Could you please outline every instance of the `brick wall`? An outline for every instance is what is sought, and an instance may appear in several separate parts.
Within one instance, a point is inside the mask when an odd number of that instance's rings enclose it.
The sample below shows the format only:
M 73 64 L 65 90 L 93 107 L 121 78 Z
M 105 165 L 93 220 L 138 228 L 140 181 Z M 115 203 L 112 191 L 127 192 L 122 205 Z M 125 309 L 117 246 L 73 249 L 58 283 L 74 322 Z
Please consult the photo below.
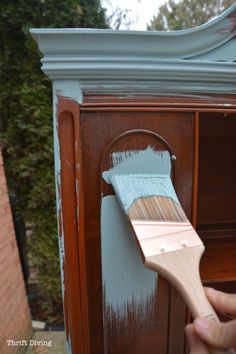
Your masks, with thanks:
M 23 346 L 11 346 L 7 344 L 7 340 L 28 340 L 31 336 L 32 332 L 31 323 L 31 319 L 27 300 L 19 256 L 14 230 L 5 176 L 2 155 L 0 149 L 0 354 L 24 353 L 26 348 Z

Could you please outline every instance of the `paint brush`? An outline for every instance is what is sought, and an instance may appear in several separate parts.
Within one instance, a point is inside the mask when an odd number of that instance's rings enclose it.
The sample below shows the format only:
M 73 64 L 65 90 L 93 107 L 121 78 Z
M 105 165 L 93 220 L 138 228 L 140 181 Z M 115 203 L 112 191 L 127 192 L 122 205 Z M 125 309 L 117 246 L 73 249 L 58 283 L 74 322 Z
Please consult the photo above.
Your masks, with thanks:
M 175 192 L 171 179 L 169 175 L 129 174 L 130 175 L 118 174 L 110 176 L 110 180 L 120 204 L 126 213 L 134 231 L 138 245 L 140 249 L 144 264 L 148 268 L 157 272 L 173 283 L 183 297 L 193 317 L 204 317 L 218 322 L 219 320 L 213 308 L 207 299 L 201 281 L 199 271 L 199 265 L 201 257 L 204 251 L 204 246 L 201 240 L 187 218 Z M 233 349 L 226 351 L 221 351 L 212 347 L 210 350 L 211 354 L 236 354 Z

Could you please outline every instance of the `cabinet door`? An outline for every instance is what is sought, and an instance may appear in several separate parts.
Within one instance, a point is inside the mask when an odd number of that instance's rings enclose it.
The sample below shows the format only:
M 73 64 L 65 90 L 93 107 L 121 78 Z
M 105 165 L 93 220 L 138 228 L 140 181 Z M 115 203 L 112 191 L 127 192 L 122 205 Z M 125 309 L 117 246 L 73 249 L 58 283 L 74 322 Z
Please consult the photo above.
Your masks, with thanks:
M 89 314 L 90 345 L 92 354 L 147 354 L 183 353 L 185 313 L 185 306 L 171 286 L 163 278 L 144 268 L 130 231 L 129 226 L 117 203 L 112 188 L 106 181 L 106 176 L 103 172 L 122 167 L 124 173 L 135 165 L 135 170 L 147 173 L 155 173 L 161 160 L 171 165 L 172 177 L 179 198 L 189 218 L 191 217 L 192 184 L 194 140 L 194 113 L 156 112 L 98 112 L 84 112 L 80 115 L 83 171 L 85 237 Z M 173 154 L 177 157 L 175 163 L 170 159 Z

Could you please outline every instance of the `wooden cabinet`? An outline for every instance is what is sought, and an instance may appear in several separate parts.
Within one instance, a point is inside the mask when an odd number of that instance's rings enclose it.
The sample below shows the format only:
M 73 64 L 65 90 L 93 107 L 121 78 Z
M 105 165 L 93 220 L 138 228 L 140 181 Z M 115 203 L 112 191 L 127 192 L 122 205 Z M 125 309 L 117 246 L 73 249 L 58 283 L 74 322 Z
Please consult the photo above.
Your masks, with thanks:
M 235 26 L 236 4 L 218 18 L 198 28 L 185 30 L 176 33 L 120 31 L 88 29 L 35 29 L 31 31 L 43 54 L 42 69 L 53 82 L 55 161 L 60 254 L 68 354 L 182 354 L 187 353 L 184 337 L 184 325 L 190 320 L 185 305 L 170 283 L 143 267 L 126 220 L 118 205 L 111 186 L 106 182 L 106 173 L 121 166 L 125 170 L 136 164 L 136 169 L 149 173 L 157 168 L 157 156 L 165 158 L 172 168 L 172 177 L 179 199 L 206 246 L 206 250 L 201 263 L 201 273 L 204 283 L 235 293 L 236 267 L 235 263 L 236 241 L 236 182 L 235 138 L 236 134 L 236 101 Z
M 130 227 L 115 200 L 113 189 L 104 178 L 104 172 L 116 167 L 121 163 L 132 164 L 132 156 L 146 152 L 145 159 L 149 158 L 148 151 L 161 152 L 168 151 L 171 161 L 173 182 L 182 205 L 191 221 L 197 228 L 207 248 L 201 267 L 202 277 L 205 283 L 230 291 L 236 291 L 235 281 L 236 275 L 234 261 L 236 243 L 234 230 L 235 218 L 233 210 L 236 196 L 234 178 L 236 163 L 234 153 L 236 121 L 235 108 L 229 110 L 200 108 L 201 100 L 188 109 L 189 99 L 182 100 L 182 108 L 170 103 L 167 96 L 160 106 L 158 97 L 149 101 L 144 96 L 138 99 L 147 104 L 137 106 L 137 99 L 130 102 L 124 99 L 114 98 L 102 107 L 92 101 L 91 97 L 81 105 L 62 98 L 58 117 L 62 170 L 61 198 L 69 204 L 64 205 L 62 225 L 73 227 L 74 213 L 79 215 L 77 228 L 65 230 L 70 234 L 74 232 L 74 238 L 65 234 L 68 239 L 65 243 L 65 265 L 74 272 L 67 271 L 68 282 L 73 287 L 68 286 L 67 301 L 74 304 L 68 310 L 70 321 L 74 322 L 74 345 L 81 349 L 81 341 L 84 340 L 84 348 L 92 354 L 140 353 L 177 354 L 186 352 L 184 328 L 189 319 L 189 314 L 182 300 L 172 285 L 160 276 L 151 275 L 152 272 L 142 270 L 141 260 L 131 234 L 126 230 Z M 143 159 L 147 173 L 153 170 Z M 79 180 L 79 191 L 75 189 Z M 81 328 L 77 327 L 81 322 Z

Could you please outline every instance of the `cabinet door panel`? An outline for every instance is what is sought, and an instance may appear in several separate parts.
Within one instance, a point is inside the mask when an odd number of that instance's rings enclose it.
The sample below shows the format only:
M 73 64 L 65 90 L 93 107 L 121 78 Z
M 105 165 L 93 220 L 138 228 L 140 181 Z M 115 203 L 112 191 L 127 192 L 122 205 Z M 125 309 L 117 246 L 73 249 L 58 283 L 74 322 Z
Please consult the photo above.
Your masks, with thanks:
M 171 288 L 164 279 L 147 270 L 142 270 L 142 264 L 133 241 L 129 235 L 129 240 L 123 235 L 126 231 L 127 225 L 121 225 L 121 221 L 124 216 L 119 209 L 112 188 L 103 180 L 102 173 L 112 168 L 128 158 L 149 150 L 158 154 L 173 153 L 177 159 L 172 169 L 172 176 L 178 196 L 187 214 L 191 218 L 191 207 L 192 185 L 194 117 L 193 113 L 123 112 L 97 112 L 87 113 L 83 112 L 81 116 L 81 132 L 82 146 L 85 224 L 87 275 L 88 289 L 91 353 L 123 354 L 127 353 L 134 354 L 153 353 L 164 354 L 184 339 L 173 335 L 174 329 L 170 330 L 170 325 L 184 322 L 184 305 L 181 314 L 177 311 L 171 311 L 175 308 L 171 294 Z M 107 236 L 105 241 L 103 233 L 107 226 Z M 152 168 L 150 164 L 146 173 L 152 173 Z M 179 317 L 179 319 L 172 318 L 172 314 Z M 118 251 L 119 246 L 121 254 L 118 258 Z M 121 257 L 120 263 L 114 260 Z M 116 300 L 112 302 L 111 298 Z

